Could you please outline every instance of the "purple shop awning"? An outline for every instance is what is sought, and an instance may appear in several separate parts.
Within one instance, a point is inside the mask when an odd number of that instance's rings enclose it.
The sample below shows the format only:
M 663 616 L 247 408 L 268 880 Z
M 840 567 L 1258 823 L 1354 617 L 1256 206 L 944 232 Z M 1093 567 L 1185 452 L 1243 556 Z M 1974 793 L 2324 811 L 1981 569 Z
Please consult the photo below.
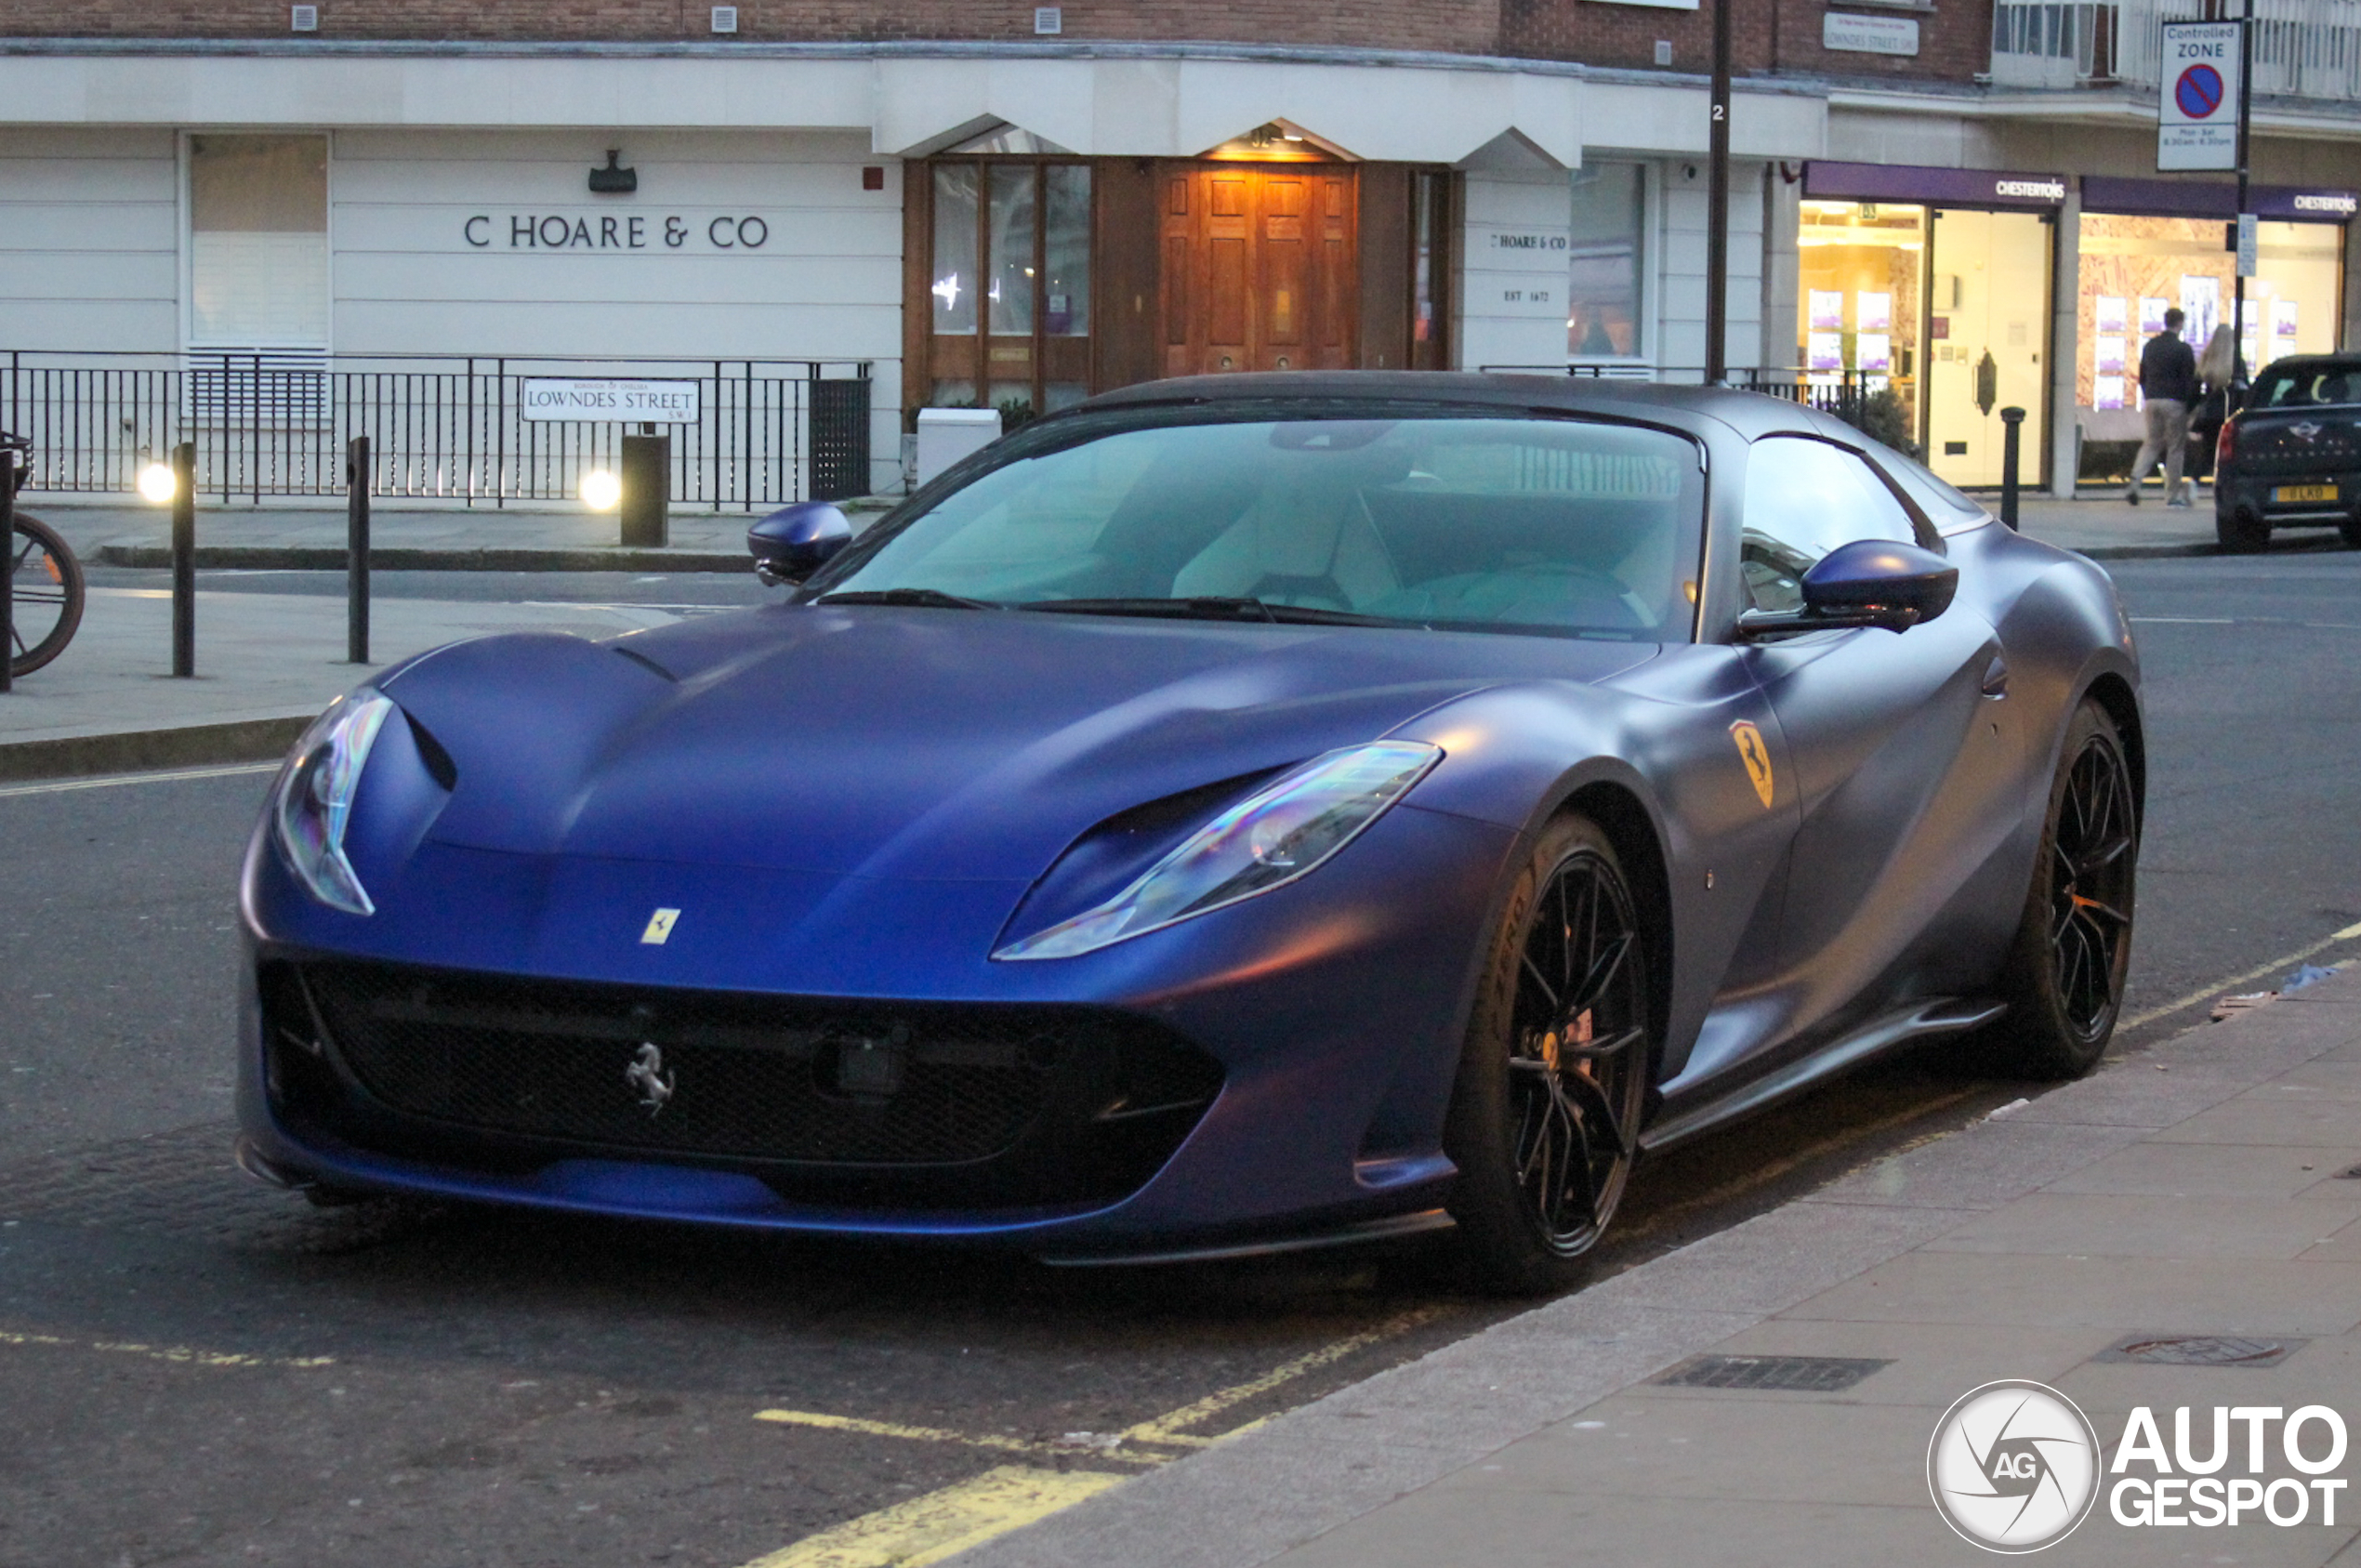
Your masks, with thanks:
M 1851 163 L 1812 160 L 1804 164 L 1803 194 L 1809 198 L 1906 203 L 1973 207 L 2056 208 L 2068 192 L 2067 177 L 2054 174 Z
M 2081 179 L 2082 207 L 2087 212 L 2231 219 L 2237 215 L 2235 184 L 2225 181 L 2092 176 Z M 2278 220 L 2341 222 L 2353 218 L 2361 208 L 2361 196 L 2351 191 L 2279 186 L 2249 185 L 2249 206 L 2258 217 Z

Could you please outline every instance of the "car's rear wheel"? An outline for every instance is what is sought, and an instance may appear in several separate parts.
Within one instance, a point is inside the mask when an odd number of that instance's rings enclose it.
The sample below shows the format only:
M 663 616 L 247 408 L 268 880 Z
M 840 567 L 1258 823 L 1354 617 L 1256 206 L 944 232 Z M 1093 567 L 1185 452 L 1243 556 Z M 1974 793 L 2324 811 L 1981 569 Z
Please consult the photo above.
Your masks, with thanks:
M 2070 1078 L 2087 1072 L 2099 1061 L 2117 1021 L 2133 930 L 2139 824 L 2132 775 L 2122 738 L 2115 721 L 2096 700 L 2085 698 L 2070 722 L 2053 784 L 2033 881 L 2004 976 L 2003 990 L 2011 1007 L 1999 1036 L 2004 1069 L 2031 1078 Z
M 1654 1054 L 1643 930 L 1631 889 L 1607 835 L 1587 818 L 1568 814 L 1544 830 L 1510 890 L 1472 1014 L 1445 1132 L 1445 1148 L 1460 1171 L 1450 1204 L 1476 1274 L 1490 1288 L 1520 1294 L 1571 1285 L 1621 1199 L 1632 1166 Z
M 2269 523 L 2250 509 L 2242 507 L 2233 511 L 2217 513 L 2217 539 L 2221 550 L 2231 553 L 2256 553 L 2268 547 L 2271 532 Z

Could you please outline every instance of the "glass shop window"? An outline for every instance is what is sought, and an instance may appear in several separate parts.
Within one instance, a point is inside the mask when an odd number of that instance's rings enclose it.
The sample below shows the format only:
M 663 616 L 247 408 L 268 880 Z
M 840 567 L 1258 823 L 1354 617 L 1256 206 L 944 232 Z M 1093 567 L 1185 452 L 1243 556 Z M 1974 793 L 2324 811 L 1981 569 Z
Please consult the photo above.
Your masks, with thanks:
M 329 339 L 327 139 L 324 136 L 204 135 L 189 142 L 191 239 L 190 339 L 192 346 L 325 348 Z
M 1642 351 L 1644 175 L 1642 165 L 1609 163 L 1588 165 L 1573 174 L 1567 346 L 1569 358 L 1580 360 L 1638 356 Z
M 1036 415 L 1082 401 L 1089 392 L 1091 178 L 1088 165 L 1038 159 L 994 158 L 939 162 L 932 167 L 930 402 L 937 406 L 998 406 L 1010 428 Z

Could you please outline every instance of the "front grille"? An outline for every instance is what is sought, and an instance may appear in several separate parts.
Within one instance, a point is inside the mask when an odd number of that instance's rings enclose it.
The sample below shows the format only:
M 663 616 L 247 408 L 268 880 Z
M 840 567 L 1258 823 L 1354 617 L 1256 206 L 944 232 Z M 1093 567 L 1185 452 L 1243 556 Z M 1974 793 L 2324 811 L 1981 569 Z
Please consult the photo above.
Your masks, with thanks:
M 561 982 L 344 962 L 265 966 L 262 995 L 292 1108 L 348 1140 L 393 1152 L 502 1166 L 577 1152 L 653 1155 L 752 1170 L 785 1192 L 836 1201 L 933 1195 L 937 1201 L 1054 1201 L 1120 1194 L 1144 1181 L 1194 1124 L 1221 1085 L 1220 1067 L 1203 1052 L 1152 1022 L 1111 1011 L 1061 1008 L 900 1006 Z

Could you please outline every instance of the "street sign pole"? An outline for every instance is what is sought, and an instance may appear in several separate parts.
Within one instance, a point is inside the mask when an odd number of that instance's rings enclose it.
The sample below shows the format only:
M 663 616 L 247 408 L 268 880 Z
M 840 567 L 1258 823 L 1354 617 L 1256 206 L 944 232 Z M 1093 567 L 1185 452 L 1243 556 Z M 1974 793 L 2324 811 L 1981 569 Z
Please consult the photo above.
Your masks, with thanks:
M 2244 324 L 2248 277 L 2254 268 L 2249 240 L 2255 225 L 2249 211 L 2249 155 L 2253 12 L 2253 0 L 2246 0 L 2239 24 L 2239 74 L 2236 127 L 2236 199 L 2239 247 L 2234 280 L 2233 342 L 2233 389 L 2242 389 L 2253 368 L 2244 365 Z
M 1732 86 L 1732 14 L 1737 0 L 1715 0 L 1708 151 L 1709 177 L 1706 268 L 1707 273 L 1705 383 L 1720 385 L 1727 378 L 1726 349 L 1730 179 L 1730 123 Z

